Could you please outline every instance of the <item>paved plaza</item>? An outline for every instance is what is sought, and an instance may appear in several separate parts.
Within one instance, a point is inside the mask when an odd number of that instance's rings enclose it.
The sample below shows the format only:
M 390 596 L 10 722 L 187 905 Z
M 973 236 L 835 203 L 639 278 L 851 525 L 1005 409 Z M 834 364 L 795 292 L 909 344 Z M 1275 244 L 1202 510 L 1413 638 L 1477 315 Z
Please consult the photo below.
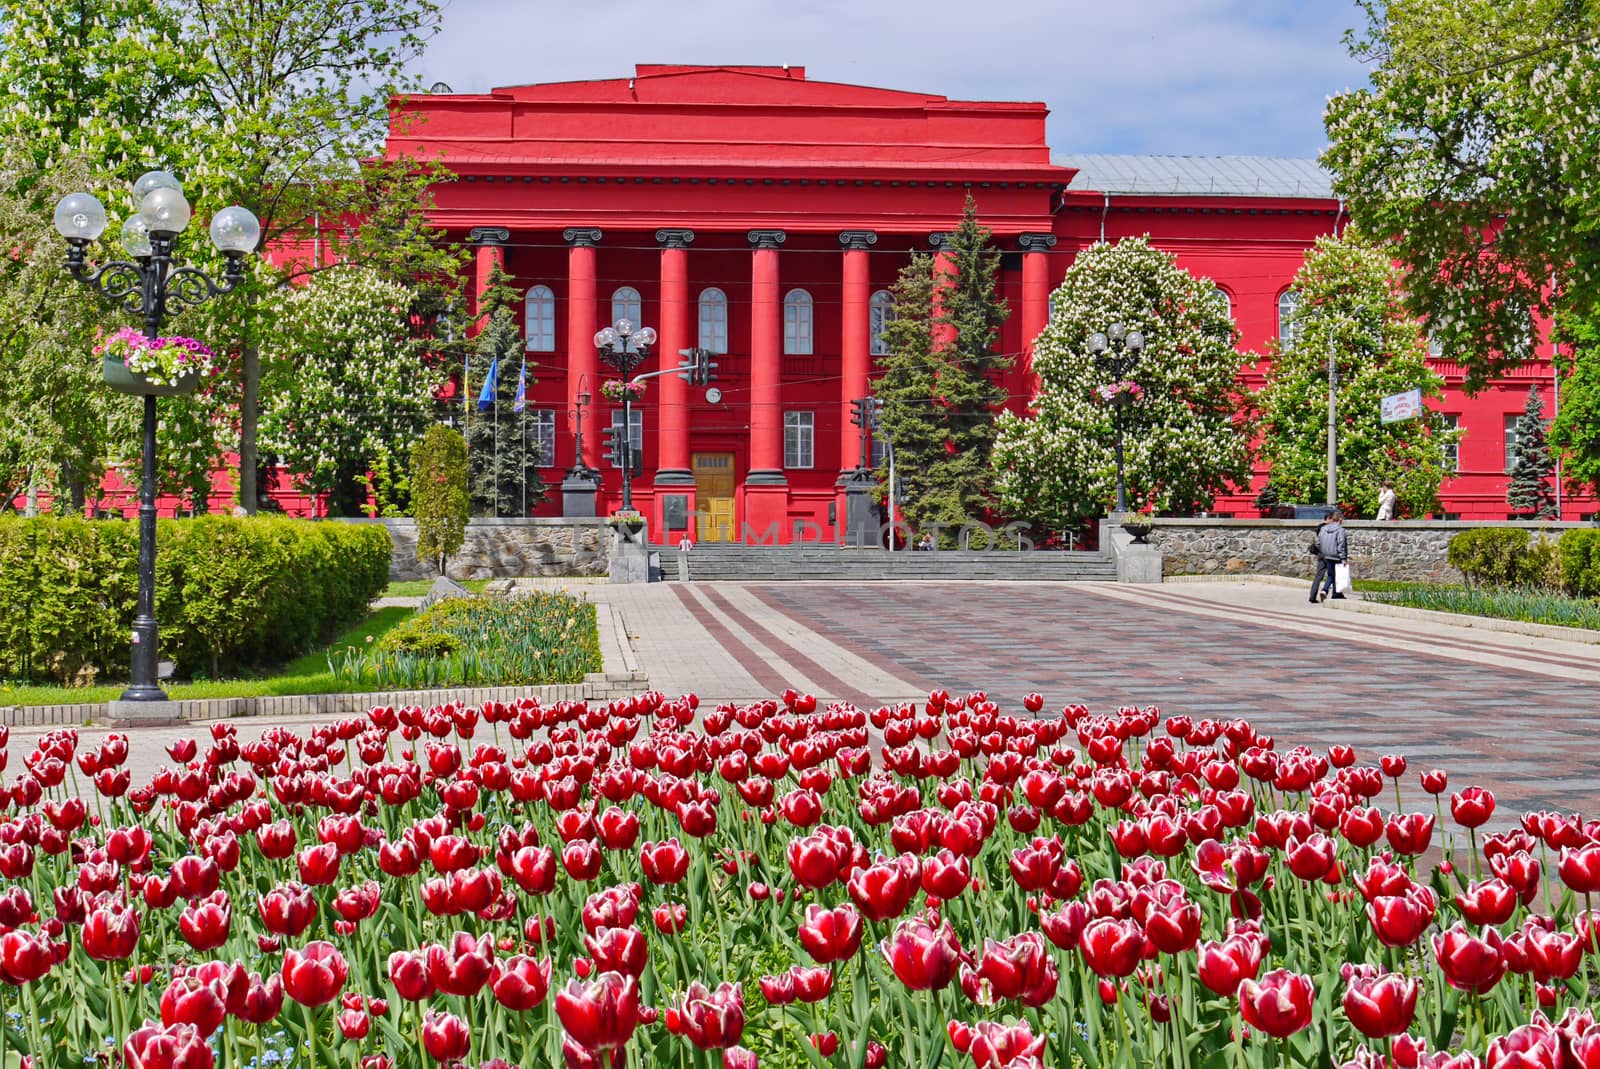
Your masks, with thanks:
M 1594 742 L 1599 723 L 1600 646 L 1360 612 L 1357 603 L 1308 605 L 1304 586 L 1258 582 L 1174 583 L 1152 588 L 1097 584 L 900 583 L 678 584 L 591 590 L 622 609 L 653 687 L 733 698 L 757 697 L 790 686 L 861 704 L 919 698 L 938 686 L 960 693 L 981 689 L 1010 709 L 1036 689 L 1054 706 L 1076 701 L 1100 712 L 1133 703 L 1194 716 L 1248 717 L 1286 746 L 1349 743 L 1365 754 L 1404 753 L 1414 768 L 1447 767 L 1457 788 L 1475 782 L 1493 788 L 1507 811 L 1548 808 L 1600 814 L 1600 758 Z
M 1133 587 L 1108 584 L 940 583 L 661 583 L 635 587 L 574 582 L 569 589 L 618 610 L 650 687 L 674 694 L 692 691 L 709 701 L 752 699 L 776 694 L 788 686 L 865 706 L 921 698 L 937 687 L 960 693 L 981 689 L 1008 708 L 1019 709 L 1022 696 L 1037 689 L 1052 706 L 1080 702 L 1099 712 L 1135 703 L 1198 717 L 1248 717 L 1286 746 L 1350 743 L 1364 755 L 1404 753 L 1414 768 L 1447 767 L 1455 788 L 1476 782 L 1494 789 L 1506 813 L 1546 807 L 1600 815 L 1600 759 L 1596 745 L 1600 646 L 1361 612 L 1358 603 L 1309 605 L 1302 586 L 1239 581 Z M 157 729 L 135 740 L 135 778 L 165 758 L 160 749 L 176 733 Z M 241 737 L 250 737 L 270 722 L 240 721 Z M 21 742 L 38 732 L 19 728 L 12 733 Z

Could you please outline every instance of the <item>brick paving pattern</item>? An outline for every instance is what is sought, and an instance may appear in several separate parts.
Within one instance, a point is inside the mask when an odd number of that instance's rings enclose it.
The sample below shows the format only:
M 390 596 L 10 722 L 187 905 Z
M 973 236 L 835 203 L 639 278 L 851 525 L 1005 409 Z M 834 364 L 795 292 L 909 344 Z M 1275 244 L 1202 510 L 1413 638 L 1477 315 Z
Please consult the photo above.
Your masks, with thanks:
M 1304 606 L 1323 615 L 1234 607 L 1216 616 L 1195 615 L 1192 598 L 1169 587 L 1140 591 L 1129 599 L 1087 585 L 883 584 L 868 586 L 770 584 L 745 588 L 777 613 L 807 617 L 821 634 L 921 687 L 942 686 L 958 693 L 981 689 L 1006 707 L 1019 708 L 1023 694 L 1039 690 L 1054 706 L 1074 701 L 1101 712 L 1132 703 L 1199 717 L 1247 717 L 1278 738 L 1280 746 L 1349 743 L 1368 755 L 1393 752 L 1407 754 L 1413 769 L 1446 766 L 1456 788 L 1473 782 L 1492 787 L 1506 809 L 1552 808 L 1600 814 L 1600 759 L 1594 739 L 1600 723 L 1593 682 L 1600 681 L 1600 661 L 1527 650 L 1496 659 L 1522 662 L 1522 668 L 1486 663 L 1487 636 L 1419 637 L 1393 621 Z M 1583 673 L 1589 680 L 1556 678 L 1528 670 L 1535 666 Z M 1416 648 L 1398 648 L 1403 636 Z
M 1351 743 L 1369 760 L 1382 753 L 1404 753 L 1414 769 L 1446 767 L 1454 789 L 1476 783 L 1493 788 L 1501 804 L 1497 828 L 1521 810 L 1546 808 L 1600 815 L 1600 760 L 1596 748 L 1600 645 L 1360 613 L 1360 604 L 1307 605 L 1304 587 L 1250 583 L 1173 583 L 1151 588 L 1098 584 L 951 582 L 837 583 L 583 584 L 581 594 L 613 610 L 649 687 L 673 694 L 693 691 L 709 702 L 770 697 L 788 686 L 864 706 L 920 699 L 937 686 L 961 693 L 982 689 L 1007 708 L 1020 711 L 1022 695 L 1037 690 L 1055 707 L 1074 702 L 1107 712 L 1123 704 L 1158 705 L 1168 714 L 1251 719 L 1285 746 Z M 139 730 L 133 738 L 131 772 L 141 782 L 163 761 L 166 742 L 205 728 Z M 312 721 L 250 718 L 237 721 L 242 741 L 282 722 L 302 731 Z M 17 727 L 12 731 L 16 752 L 44 729 Z M 1432 807 L 1408 775 L 1408 807 Z M 84 728 L 87 743 L 103 732 Z

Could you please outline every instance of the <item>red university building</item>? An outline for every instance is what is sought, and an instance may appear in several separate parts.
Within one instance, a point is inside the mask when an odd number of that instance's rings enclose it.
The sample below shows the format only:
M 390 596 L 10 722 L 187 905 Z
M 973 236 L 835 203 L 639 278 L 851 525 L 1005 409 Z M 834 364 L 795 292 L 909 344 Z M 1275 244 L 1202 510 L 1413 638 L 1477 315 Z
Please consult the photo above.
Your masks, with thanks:
M 604 429 L 622 417 L 598 387 L 617 374 L 599 362 L 595 331 L 621 318 L 655 328 L 660 338 L 640 372 L 676 366 L 679 349 L 702 347 L 717 354 L 716 393 L 669 375 L 653 380 L 629 433 L 642 461 L 633 494 L 657 541 L 677 541 L 682 514 L 701 512 L 701 538 L 778 535 L 835 539 L 845 515 L 841 474 L 856 467 L 862 442 L 848 402 L 869 395 L 878 330 L 890 309 L 887 290 L 913 250 L 936 251 L 970 191 L 1003 256 L 999 287 L 1011 310 L 999 347 L 1016 358 L 1008 379 L 1011 406 L 1027 406 L 1032 340 L 1048 321 L 1048 298 L 1081 247 L 1145 233 L 1192 272 L 1213 279 L 1228 296 L 1244 350 L 1261 351 L 1279 326 L 1289 284 L 1313 239 L 1341 227 L 1343 209 L 1314 160 L 1051 155 L 1042 103 L 954 101 L 935 95 L 808 81 L 803 67 L 639 66 L 632 78 L 502 88 L 485 94 L 423 94 L 401 100 L 387 152 L 440 160 L 457 178 L 435 187 L 436 220 L 450 239 L 474 244 L 478 287 L 499 264 L 526 294 L 527 417 L 550 461 L 543 478 L 555 488 L 578 463 L 576 430 L 582 413 L 582 465 L 602 470 L 599 514 L 617 508 L 621 478 L 602 458 Z M 1455 476 L 1441 490 L 1446 517 L 1504 519 L 1509 428 L 1535 384 L 1554 408 L 1548 345 L 1536 359 L 1472 399 L 1462 394 L 1459 367 L 1436 359 L 1447 384 L 1443 407 L 1464 429 Z M 1218 501 L 1218 511 L 1249 516 L 1263 471 L 1250 491 Z M 1588 516 L 1594 501 L 1566 499 L 1563 518 Z M 560 515 L 563 495 L 555 491 L 537 513 Z M 1244 385 L 1259 389 L 1262 369 L 1251 368 Z

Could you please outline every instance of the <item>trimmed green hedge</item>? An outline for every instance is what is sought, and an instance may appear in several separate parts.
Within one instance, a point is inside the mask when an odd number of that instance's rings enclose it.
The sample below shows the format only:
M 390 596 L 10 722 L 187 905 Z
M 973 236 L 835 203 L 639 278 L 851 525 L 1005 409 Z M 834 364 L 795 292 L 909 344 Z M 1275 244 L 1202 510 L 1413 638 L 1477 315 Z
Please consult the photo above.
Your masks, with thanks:
M 281 663 L 332 638 L 340 628 L 358 620 L 386 586 L 392 543 L 383 525 L 326 523 L 274 518 L 211 517 L 158 523 L 157 606 L 162 658 L 174 660 L 180 677 L 203 673 L 213 676 Z M 100 676 L 126 677 L 137 592 L 138 533 L 136 521 L 0 517 L 0 677 L 27 681 L 90 682 Z
M 1562 585 L 1572 595 L 1587 597 L 1600 597 L 1600 529 L 1570 529 L 1564 533 L 1559 544 L 1559 560 Z
M 1525 559 L 1530 543 L 1530 532 L 1519 528 L 1482 528 L 1462 532 L 1452 537 L 1448 545 L 1447 556 L 1449 563 L 1464 574 L 1469 582 L 1496 587 L 1511 587 L 1524 583 Z
M 1499 589 L 1534 590 L 1587 598 L 1600 597 L 1600 529 L 1574 528 L 1564 531 L 1558 539 L 1533 538 L 1528 530 L 1517 528 L 1485 528 L 1462 532 L 1449 540 L 1448 561 L 1464 574 L 1469 584 Z

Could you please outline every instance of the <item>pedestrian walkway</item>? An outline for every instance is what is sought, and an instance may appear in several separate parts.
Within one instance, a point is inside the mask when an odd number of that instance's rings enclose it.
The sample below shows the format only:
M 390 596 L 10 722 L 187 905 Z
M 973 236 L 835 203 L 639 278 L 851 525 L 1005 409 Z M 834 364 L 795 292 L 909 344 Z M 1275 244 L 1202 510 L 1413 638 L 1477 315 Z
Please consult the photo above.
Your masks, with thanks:
M 1079 702 L 1100 713 L 1126 705 L 1159 705 L 1167 714 L 1250 719 L 1285 747 L 1353 744 L 1366 760 L 1385 753 L 1406 754 L 1414 768 L 1445 767 L 1457 788 L 1474 783 L 1494 788 L 1504 809 L 1497 823 L 1519 810 L 1549 808 L 1600 814 L 1600 715 L 1593 695 L 1600 680 L 1600 644 L 1495 631 L 1442 619 L 1413 619 L 1367 614 L 1358 602 L 1307 604 L 1304 585 L 1242 580 L 1142 586 L 1003 582 L 572 584 L 573 593 L 611 607 L 648 687 L 674 695 L 692 691 L 710 703 L 767 698 L 789 687 L 866 707 L 925 698 L 929 690 L 984 691 L 1008 710 L 1020 711 L 1023 695 L 1038 690 L 1053 709 Z M 191 729 L 140 731 L 133 744 L 135 779 L 162 761 L 161 746 Z M 249 740 L 269 726 L 302 720 L 240 720 L 240 737 Z M 569 584 L 555 580 L 523 581 L 523 585 L 558 589 Z M 1431 807 L 1409 779 L 1410 804 Z M 39 731 L 17 728 L 15 748 Z

